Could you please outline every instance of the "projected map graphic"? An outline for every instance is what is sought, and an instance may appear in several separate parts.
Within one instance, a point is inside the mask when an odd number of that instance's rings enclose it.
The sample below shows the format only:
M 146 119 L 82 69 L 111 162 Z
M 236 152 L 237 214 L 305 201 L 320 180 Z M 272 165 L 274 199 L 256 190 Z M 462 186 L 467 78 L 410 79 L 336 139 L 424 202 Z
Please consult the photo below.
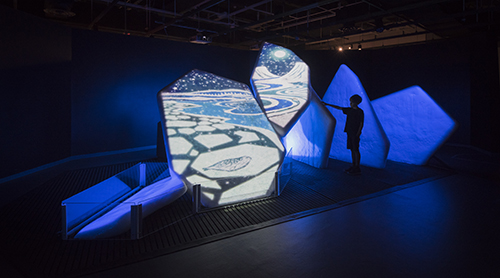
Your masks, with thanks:
M 286 135 L 301 114 L 306 109 L 309 99 L 309 67 L 297 56 L 291 51 L 282 47 L 268 43 L 264 43 L 258 61 L 251 78 L 251 81 L 258 98 L 263 106 L 267 116 L 281 137 Z
M 283 160 L 284 149 L 277 135 L 248 87 L 244 84 L 217 76 L 213 74 L 197 70 L 193 70 L 159 92 L 158 99 L 166 133 L 167 153 L 171 169 L 179 175 L 190 188 L 195 184 L 201 184 L 202 205 L 212 207 L 268 196 L 273 193 L 274 175 Z

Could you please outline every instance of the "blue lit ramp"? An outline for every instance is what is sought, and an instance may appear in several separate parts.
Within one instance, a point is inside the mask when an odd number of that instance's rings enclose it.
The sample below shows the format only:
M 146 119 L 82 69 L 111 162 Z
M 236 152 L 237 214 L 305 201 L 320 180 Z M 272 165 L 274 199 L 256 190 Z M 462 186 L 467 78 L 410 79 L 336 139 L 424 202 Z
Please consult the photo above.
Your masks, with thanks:
M 158 100 L 164 129 L 166 150 L 170 168 L 181 177 L 191 191 L 194 184 L 201 184 L 201 204 L 207 207 L 214 207 L 269 196 L 274 192 L 274 183 L 275 173 L 283 161 L 284 155 L 284 148 L 273 128 L 247 85 L 198 70 L 193 70 L 158 92 Z
M 334 77 L 323 98 L 324 102 L 344 107 L 350 107 L 349 99 L 352 95 L 357 94 L 361 96 L 363 100 L 359 106 L 364 112 L 365 118 L 360 143 L 361 165 L 379 168 L 384 168 L 385 166 L 390 144 L 382 126 L 359 79 L 353 71 L 345 65 L 341 65 Z M 339 110 L 329 107 L 328 108 L 337 122 L 330 152 L 330 157 L 341 161 L 352 162 L 351 153 L 346 147 L 347 136 L 344 130 L 346 120 L 346 116 Z
M 285 136 L 289 131 L 307 107 L 311 93 L 311 88 L 309 84 L 309 67 L 296 55 L 291 51 L 285 48 L 269 43 L 264 43 L 261 50 L 256 66 L 251 77 L 251 82 L 257 99 L 264 108 L 266 114 L 276 131 L 281 136 Z
M 391 143 L 388 159 L 395 161 L 418 165 L 424 165 L 439 147 L 446 141 L 456 128 L 457 124 L 427 93 L 418 86 L 413 86 L 375 100 L 372 103 L 380 121 Z
M 142 205 L 142 216 L 145 217 L 181 197 L 187 190 L 182 181 L 175 175 L 171 175 L 165 163 L 140 163 L 89 188 L 61 202 L 66 212 L 65 222 L 66 234 L 76 239 L 88 239 L 109 238 L 123 233 L 131 229 L 131 205 Z M 167 169 L 160 172 L 156 171 L 150 174 L 146 174 L 151 170 L 146 170 L 146 165 L 161 165 L 149 167 Z

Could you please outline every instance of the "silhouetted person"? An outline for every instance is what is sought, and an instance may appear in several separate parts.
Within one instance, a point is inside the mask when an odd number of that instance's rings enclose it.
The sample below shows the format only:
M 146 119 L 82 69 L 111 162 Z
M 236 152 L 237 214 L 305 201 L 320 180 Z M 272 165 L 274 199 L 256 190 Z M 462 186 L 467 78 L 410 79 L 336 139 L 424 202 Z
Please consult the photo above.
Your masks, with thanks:
M 351 149 L 351 153 L 353 166 L 345 170 L 346 173 L 353 175 L 357 175 L 361 174 L 360 165 L 360 157 L 359 145 L 361 132 L 364 124 L 364 111 L 357 106 L 362 102 L 362 98 L 356 94 L 350 97 L 350 107 L 342 107 L 335 105 L 322 102 L 325 105 L 330 106 L 336 109 L 342 110 L 343 113 L 347 115 L 347 117 L 344 132 L 348 133 L 347 134 L 347 149 Z

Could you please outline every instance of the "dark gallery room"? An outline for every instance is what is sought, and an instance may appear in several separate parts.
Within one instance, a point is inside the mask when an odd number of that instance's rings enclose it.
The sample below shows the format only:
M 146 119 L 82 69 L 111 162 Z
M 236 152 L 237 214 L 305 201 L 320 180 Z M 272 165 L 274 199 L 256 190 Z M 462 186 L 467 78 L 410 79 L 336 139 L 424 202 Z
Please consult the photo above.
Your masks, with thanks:
M 3 277 L 494 277 L 500 277 L 500 27 L 500 0 L 252 0 L 0 0 L 1 139 L 0 148 L 0 266 Z

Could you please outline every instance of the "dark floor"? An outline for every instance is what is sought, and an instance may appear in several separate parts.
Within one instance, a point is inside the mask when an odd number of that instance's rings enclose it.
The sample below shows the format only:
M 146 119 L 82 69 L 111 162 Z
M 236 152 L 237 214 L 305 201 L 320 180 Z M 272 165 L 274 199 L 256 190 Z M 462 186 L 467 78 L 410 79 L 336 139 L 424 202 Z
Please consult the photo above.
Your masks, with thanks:
M 414 166 L 390 162 L 385 169 L 364 168 L 363 176 L 353 177 L 341 173 L 345 163 L 332 161 L 328 169 L 320 170 L 294 162 L 294 176 L 279 198 L 216 213 L 224 219 L 225 229 L 213 234 L 203 234 L 202 229 L 197 230 L 205 237 L 185 236 L 182 243 L 168 238 L 183 233 L 180 227 L 191 228 L 185 220 L 176 228 L 169 225 L 138 241 L 117 240 L 100 242 L 76 241 L 63 242 L 50 233 L 60 220 L 40 212 L 28 217 L 34 224 L 11 223 L 16 220 L 10 217 L 14 204 L 2 207 L 2 268 L 11 270 L 13 277 L 61 277 L 74 276 L 95 277 L 286 277 L 500 277 L 500 185 L 498 156 L 463 146 L 444 146 L 426 166 Z M 19 199 L 31 205 L 43 188 L 75 173 L 84 176 L 91 168 L 69 170 L 57 175 Z M 309 196 L 299 209 L 289 208 L 288 203 L 300 203 L 296 196 Z M 217 221 L 215 214 L 204 213 L 205 221 Z M 100 168 L 112 173 L 109 167 L 128 167 L 124 163 Z M 235 214 L 243 224 L 238 224 L 228 216 Z M 245 216 L 244 210 L 251 212 L 251 216 Z M 30 243 L 36 252 L 29 252 Z M 37 228 L 42 235 L 35 236 Z M 71 252 L 80 252 L 77 257 Z M 34 203 L 32 207 L 42 206 Z

